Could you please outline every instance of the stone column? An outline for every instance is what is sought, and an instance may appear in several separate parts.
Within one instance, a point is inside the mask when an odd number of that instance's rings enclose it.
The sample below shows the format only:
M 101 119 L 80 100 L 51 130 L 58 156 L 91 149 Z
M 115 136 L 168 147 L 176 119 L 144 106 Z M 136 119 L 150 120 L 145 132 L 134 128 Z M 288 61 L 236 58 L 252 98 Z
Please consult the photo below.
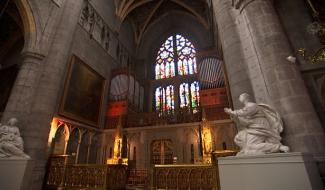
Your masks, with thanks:
M 269 0 L 256 0 L 252 1 L 240 0 L 234 1 L 233 10 L 237 11 L 238 20 L 244 23 L 245 28 L 244 33 L 246 32 L 247 38 L 250 38 L 249 42 L 253 51 L 249 51 L 250 55 L 255 56 L 254 62 L 246 57 L 247 66 L 250 67 L 250 76 L 256 75 L 264 81 L 251 79 L 255 98 L 261 100 L 265 100 L 279 111 L 284 120 L 285 127 L 284 142 L 290 146 L 292 151 L 309 152 L 316 154 L 325 152 L 325 136 L 318 118 L 316 114 L 298 67 L 294 64 L 287 61 L 286 57 L 293 54 L 291 47 L 282 27 L 277 14 L 274 8 L 273 1 Z M 217 0 L 214 5 L 216 16 L 220 15 L 223 10 L 219 7 L 225 7 L 229 8 L 231 1 Z M 222 39 L 224 55 L 233 50 L 228 48 L 226 39 Z M 229 25 L 223 21 L 218 23 L 221 30 Z M 227 59 L 225 61 L 227 66 Z M 261 97 L 266 95 L 268 97 Z
M 34 97 L 36 92 L 37 84 L 39 80 L 44 56 L 37 53 L 29 52 L 25 52 L 22 54 L 23 60 L 19 71 L 9 99 L 5 110 L 3 116 L 2 123 L 6 123 L 10 117 L 17 117 L 20 123 L 18 124 L 20 128 L 22 134 L 25 134 L 25 130 L 24 126 L 27 124 L 27 120 L 29 115 L 32 111 L 32 105 L 34 101 Z
M 63 9 L 61 17 L 58 23 L 53 30 L 55 33 L 53 41 L 45 43 L 51 43 L 50 49 L 46 57 L 33 53 L 25 52 L 23 64 L 20 70 L 4 114 L 4 119 L 11 117 L 17 117 L 21 122 L 19 125 L 22 131 L 22 135 L 24 140 L 26 153 L 30 155 L 35 162 L 35 166 L 32 172 L 33 178 L 29 185 L 29 189 L 41 189 L 42 184 L 45 171 L 45 166 L 48 155 L 46 150 L 51 121 L 57 109 L 59 102 L 60 89 L 62 89 L 65 76 L 66 65 L 69 61 L 70 54 L 70 50 L 75 30 L 78 24 L 79 18 L 84 0 L 74 0 L 72 1 L 66 0 L 60 9 Z
M 243 51 L 241 45 L 242 44 L 239 33 L 236 23 L 236 14 L 232 6 L 231 0 L 213 0 L 212 2 L 214 7 L 215 19 L 217 23 L 218 27 L 218 32 L 219 36 L 222 46 L 223 52 L 223 56 L 227 73 L 230 88 L 233 102 L 235 107 L 237 108 L 241 106 L 237 99 L 242 92 L 246 92 L 252 94 L 253 91 L 249 77 L 247 67 L 245 64 Z

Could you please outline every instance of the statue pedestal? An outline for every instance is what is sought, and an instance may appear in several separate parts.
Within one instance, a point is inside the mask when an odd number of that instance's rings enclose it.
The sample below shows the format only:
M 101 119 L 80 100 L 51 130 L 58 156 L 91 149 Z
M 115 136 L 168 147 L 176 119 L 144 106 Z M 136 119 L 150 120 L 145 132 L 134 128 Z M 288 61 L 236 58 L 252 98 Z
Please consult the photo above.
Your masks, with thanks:
M 30 160 L 25 159 L 21 158 L 0 158 L 0 185 L 1 189 L 8 190 L 14 190 L 29 189 L 27 186 L 30 178 L 32 177 L 31 175 L 33 167 L 33 162 Z
M 297 190 L 324 190 L 324 188 L 315 162 L 312 155 L 300 153 L 279 153 L 277 154 L 272 154 L 256 156 L 225 157 L 218 158 L 218 162 L 220 181 L 220 186 L 222 190 Z

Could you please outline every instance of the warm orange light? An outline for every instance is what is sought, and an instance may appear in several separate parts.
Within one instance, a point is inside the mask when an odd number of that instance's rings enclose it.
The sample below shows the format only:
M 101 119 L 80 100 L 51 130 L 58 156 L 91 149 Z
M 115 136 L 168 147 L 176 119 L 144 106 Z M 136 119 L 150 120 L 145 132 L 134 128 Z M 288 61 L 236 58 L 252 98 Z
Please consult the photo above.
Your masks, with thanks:
M 118 137 L 115 137 L 114 148 L 114 153 L 113 157 L 117 159 L 120 158 L 121 158 L 122 150 L 122 138 Z
M 55 136 L 56 132 L 58 128 L 58 121 L 60 121 L 56 118 L 53 118 L 52 122 L 51 123 L 51 128 L 49 133 L 48 142 L 50 145 L 52 141 Z
M 213 144 L 212 140 L 212 136 L 211 131 L 209 125 L 210 124 L 206 121 L 204 121 L 202 128 L 202 139 L 203 157 L 203 161 L 207 163 L 211 163 L 211 154 L 213 150 L 212 149 L 212 144 Z

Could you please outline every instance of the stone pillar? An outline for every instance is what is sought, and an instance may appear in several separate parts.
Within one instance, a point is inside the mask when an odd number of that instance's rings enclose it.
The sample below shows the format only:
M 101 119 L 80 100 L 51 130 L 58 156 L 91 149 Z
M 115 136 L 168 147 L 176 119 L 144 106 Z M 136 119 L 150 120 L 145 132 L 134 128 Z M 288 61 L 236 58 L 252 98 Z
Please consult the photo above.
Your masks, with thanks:
M 58 23 L 53 30 L 55 33 L 53 41 L 46 43 L 51 43 L 50 51 L 46 57 L 33 53 L 27 51 L 23 54 L 24 60 L 13 89 L 5 111 L 3 119 L 7 120 L 10 117 L 16 117 L 22 122 L 19 124 L 25 144 L 26 153 L 31 156 L 35 163 L 32 173 L 33 177 L 29 184 L 29 189 L 41 189 L 42 184 L 45 172 L 45 165 L 48 157 L 46 149 L 50 128 L 50 124 L 59 104 L 59 96 L 64 82 L 66 65 L 69 61 L 70 54 L 70 50 L 75 30 L 78 24 L 79 18 L 84 0 L 74 0 L 72 1 L 65 1 L 61 8 L 63 9 L 61 17 Z
M 6 123 L 10 117 L 16 117 L 19 121 L 19 126 L 22 134 L 24 134 L 25 130 L 24 126 L 27 124 L 27 120 L 29 115 L 32 111 L 32 106 L 34 102 L 34 97 L 36 92 L 37 84 L 39 80 L 42 66 L 42 63 L 44 56 L 36 53 L 30 52 L 25 52 L 22 54 L 23 60 L 19 71 L 9 99 L 5 110 L 2 119 L 2 123 Z
M 316 114 L 298 67 L 294 64 L 287 61 L 286 57 L 293 54 L 288 40 L 281 25 L 277 14 L 274 8 L 273 1 L 269 0 L 256 0 L 252 1 L 240 0 L 234 1 L 233 10 L 237 11 L 237 18 L 244 23 L 246 35 L 250 38 L 251 48 L 254 50 L 249 53 L 257 58 L 252 62 L 246 57 L 247 66 L 250 67 L 250 75 L 259 75 L 258 77 L 263 79 L 263 81 L 251 79 L 255 98 L 265 100 L 279 111 L 284 120 L 285 128 L 284 143 L 289 145 L 293 151 L 308 152 L 316 154 L 325 152 L 325 136 L 318 118 Z M 221 32 L 231 24 L 224 21 L 226 19 L 222 12 L 224 12 L 223 7 L 229 8 L 231 1 L 218 0 L 213 1 L 218 22 Z M 231 48 L 227 45 L 231 39 L 222 39 L 224 54 L 233 53 Z M 232 75 L 227 67 L 228 71 L 228 75 Z M 228 61 L 225 59 L 226 66 Z M 221 19 L 217 16 L 223 16 Z M 252 65 L 256 66 L 253 69 Z M 268 97 L 261 97 L 266 95 Z
M 218 27 L 218 32 L 219 36 L 222 46 L 225 65 L 233 102 L 235 107 L 237 108 L 241 106 L 238 100 L 239 95 L 243 92 L 246 92 L 252 94 L 253 91 L 249 77 L 247 67 L 245 64 L 243 51 L 241 46 L 242 43 L 239 35 L 240 31 L 238 31 L 235 19 L 236 19 L 236 15 L 235 11 L 232 6 L 231 0 L 213 0 L 212 2 L 214 7 L 215 19 L 217 23 Z

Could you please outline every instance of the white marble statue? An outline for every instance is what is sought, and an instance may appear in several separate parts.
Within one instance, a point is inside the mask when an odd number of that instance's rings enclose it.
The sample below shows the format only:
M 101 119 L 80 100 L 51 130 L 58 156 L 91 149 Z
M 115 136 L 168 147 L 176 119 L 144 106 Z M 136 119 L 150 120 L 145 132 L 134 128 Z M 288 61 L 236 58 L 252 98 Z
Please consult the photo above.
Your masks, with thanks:
M 0 158 L 31 158 L 26 154 L 24 153 L 23 148 L 23 141 L 20 135 L 19 129 L 16 125 L 18 121 L 16 118 L 12 118 L 8 121 L 7 125 L 0 125 Z
M 284 152 L 289 152 L 289 146 L 284 146 L 281 142 L 281 138 L 280 134 L 283 130 L 283 125 L 282 120 L 279 114 L 273 109 L 269 105 L 261 104 L 257 104 L 250 101 L 250 96 L 246 93 L 240 95 L 239 100 L 245 106 L 241 109 L 236 110 L 232 110 L 229 108 L 225 108 L 225 112 L 230 115 L 233 120 L 243 129 L 239 131 L 234 140 L 237 145 L 242 149 L 237 155 L 258 155 L 271 153 Z

